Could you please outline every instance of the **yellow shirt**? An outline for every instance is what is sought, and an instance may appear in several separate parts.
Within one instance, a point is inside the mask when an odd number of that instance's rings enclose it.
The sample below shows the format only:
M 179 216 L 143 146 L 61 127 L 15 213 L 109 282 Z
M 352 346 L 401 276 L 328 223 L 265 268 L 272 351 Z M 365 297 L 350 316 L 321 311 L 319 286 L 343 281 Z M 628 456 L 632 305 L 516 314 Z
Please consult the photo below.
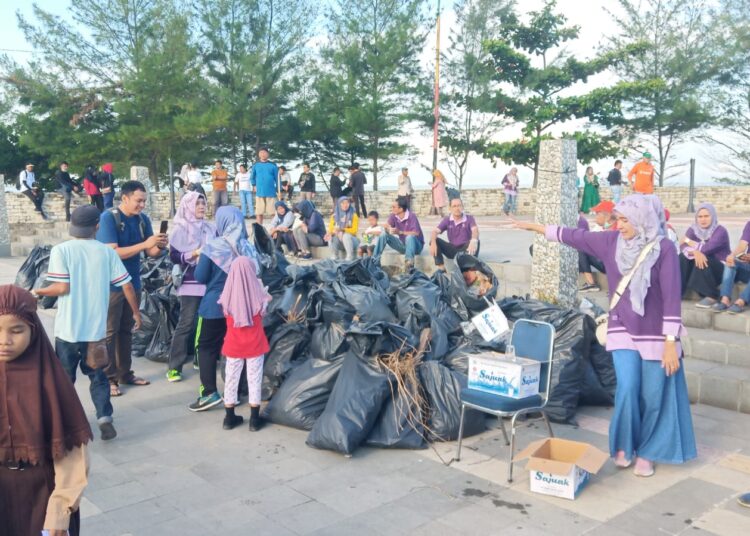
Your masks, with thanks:
M 352 235 L 356 237 L 358 230 L 358 214 L 354 213 L 350 226 L 344 229 L 344 233 L 345 232 Z M 334 215 L 332 215 L 329 222 L 329 233 L 334 234 L 336 226 L 334 219 Z

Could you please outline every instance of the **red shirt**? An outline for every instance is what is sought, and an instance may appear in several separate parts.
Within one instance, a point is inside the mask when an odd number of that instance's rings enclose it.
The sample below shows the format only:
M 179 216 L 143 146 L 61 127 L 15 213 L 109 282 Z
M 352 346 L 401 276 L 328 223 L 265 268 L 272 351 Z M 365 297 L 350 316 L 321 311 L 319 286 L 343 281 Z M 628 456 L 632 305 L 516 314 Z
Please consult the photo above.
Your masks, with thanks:
M 263 328 L 262 318 L 259 314 L 252 318 L 254 325 L 237 328 L 234 327 L 234 323 L 231 316 L 226 316 L 227 326 L 227 330 L 222 349 L 222 354 L 227 357 L 248 359 L 259 357 L 265 354 L 269 351 L 269 344 Z

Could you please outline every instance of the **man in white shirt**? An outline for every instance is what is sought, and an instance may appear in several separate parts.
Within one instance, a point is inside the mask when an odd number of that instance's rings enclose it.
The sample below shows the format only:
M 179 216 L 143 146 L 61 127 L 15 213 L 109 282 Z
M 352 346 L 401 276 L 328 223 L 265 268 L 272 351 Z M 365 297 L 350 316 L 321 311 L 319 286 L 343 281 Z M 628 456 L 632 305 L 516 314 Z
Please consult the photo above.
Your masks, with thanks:
M 35 207 L 35 211 L 39 213 L 45 221 L 48 219 L 47 215 L 43 212 L 42 207 L 44 196 L 44 192 L 39 189 L 39 185 L 36 181 L 34 170 L 34 164 L 28 163 L 25 168 L 19 175 L 19 188 L 20 192 L 31 200 Z
M 252 185 L 250 181 L 250 174 L 245 164 L 240 164 L 236 173 L 234 183 L 235 188 L 239 193 L 241 204 L 241 211 L 244 218 L 255 218 L 255 213 L 253 199 Z
M 413 194 L 413 189 L 411 181 L 408 172 L 408 168 L 402 168 L 401 174 L 398 179 L 398 189 L 397 194 L 398 198 L 402 198 L 405 199 L 409 208 L 411 203 L 411 198 Z

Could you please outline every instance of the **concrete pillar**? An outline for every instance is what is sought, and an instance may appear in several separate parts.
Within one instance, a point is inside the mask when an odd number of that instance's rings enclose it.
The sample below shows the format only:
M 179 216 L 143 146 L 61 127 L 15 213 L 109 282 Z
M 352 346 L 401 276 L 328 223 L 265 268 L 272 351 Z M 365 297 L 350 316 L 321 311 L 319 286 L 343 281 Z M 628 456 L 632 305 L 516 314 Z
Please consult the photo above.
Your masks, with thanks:
M 144 210 L 147 214 L 151 214 L 152 203 L 151 198 L 152 185 L 149 176 L 149 171 L 147 167 L 141 166 L 131 166 L 130 173 L 130 179 L 139 181 L 143 183 L 146 189 L 147 193 L 146 205 Z
M 4 175 L 0 173 L 0 257 L 10 257 L 11 255 L 10 231 L 7 208 L 5 190 Z
M 542 140 L 540 147 L 539 177 L 536 195 L 535 221 L 542 224 L 551 224 L 575 228 L 578 218 L 577 159 L 577 149 L 575 140 L 554 140 Z M 531 282 L 532 297 L 546 301 L 554 302 L 564 307 L 574 307 L 577 298 L 578 258 L 577 251 L 561 244 L 548 242 L 540 235 L 535 235 L 534 239 Z

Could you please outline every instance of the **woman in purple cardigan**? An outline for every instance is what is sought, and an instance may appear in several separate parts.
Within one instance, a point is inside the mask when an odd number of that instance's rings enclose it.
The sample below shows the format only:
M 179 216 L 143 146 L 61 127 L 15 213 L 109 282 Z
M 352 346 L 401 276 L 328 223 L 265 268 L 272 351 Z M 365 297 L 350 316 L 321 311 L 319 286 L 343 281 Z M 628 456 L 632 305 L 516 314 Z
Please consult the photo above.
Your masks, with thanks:
M 688 230 L 680 243 L 680 257 L 681 287 L 683 294 L 688 290 L 692 290 L 698 293 L 702 298 L 695 306 L 701 308 L 710 308 L 718 301 L 724 266 L 723 262 L 731 251 L 729 236 L 726 228 L 718 224 L 717 212 L 712 204 L 702 203 L 698 208 L 695 218 L 695 222 Z
M 590 232 L 585 230 L 516 222 L 516 227 L 544 234 L 548 240 L 560 242 L 601 259 L 605 266 L 610 292 L 614 292 L 623 276 L 632 270 L 646 244 L 656 243 L 637 269 L 616 307 L 609 312 L 607 350 L 612 351 L 617 380 L 614 412 L 610 426 L 610 452 L 619 468 L 629 467 L 635 458 L 634 474 L 646 477 L 654 474 L 654 463 L 682 463 L 695 457 L 696 449 L 685 377 L 680 358 L 682 353 L 679 337 L 684 331 L 681 320 L 681 295 L 678 260 L 674 244 L 668 239 L 658 208 L 662 205 L 656 196 L 630 195 L 615 206 L 618 224 L 618 232 Z

